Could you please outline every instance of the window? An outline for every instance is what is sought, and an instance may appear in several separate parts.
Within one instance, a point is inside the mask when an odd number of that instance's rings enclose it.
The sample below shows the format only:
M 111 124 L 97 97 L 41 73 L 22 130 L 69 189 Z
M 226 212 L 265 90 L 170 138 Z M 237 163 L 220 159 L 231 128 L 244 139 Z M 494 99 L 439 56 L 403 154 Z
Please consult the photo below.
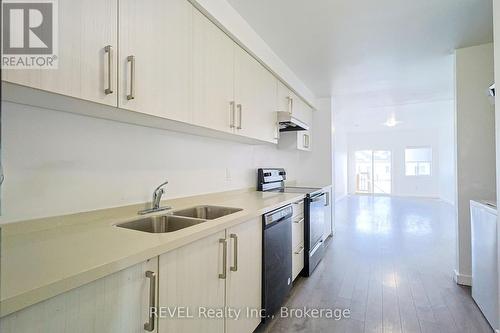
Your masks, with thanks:
M 405 172 L 406 176 L 431 176 L 432 154 L 432 149 L 429 147 L 421 147 L 417 148 L 405 148 Z

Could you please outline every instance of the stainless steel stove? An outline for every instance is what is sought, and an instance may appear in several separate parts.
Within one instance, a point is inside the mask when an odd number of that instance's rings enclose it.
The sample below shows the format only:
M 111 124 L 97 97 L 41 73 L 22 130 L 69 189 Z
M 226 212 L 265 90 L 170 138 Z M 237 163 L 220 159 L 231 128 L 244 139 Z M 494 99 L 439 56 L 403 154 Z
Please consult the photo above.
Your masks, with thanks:
M 324 253 L 323 235 L 325 222 L 325 207 L 329 205 L 329 192 L 323 192 L 321 188 L 303 187 L 293 187 L 285 186 L 286 172 L 283 168 L 267 168 L 258 170 L 257 190 L 267 192 L 300 193 L 305 194 L 304 203 L 304 243 L 305 248 L 304 255 L 304 268 L 302 272 L 302 276 L 310 276 L 323 257 Z

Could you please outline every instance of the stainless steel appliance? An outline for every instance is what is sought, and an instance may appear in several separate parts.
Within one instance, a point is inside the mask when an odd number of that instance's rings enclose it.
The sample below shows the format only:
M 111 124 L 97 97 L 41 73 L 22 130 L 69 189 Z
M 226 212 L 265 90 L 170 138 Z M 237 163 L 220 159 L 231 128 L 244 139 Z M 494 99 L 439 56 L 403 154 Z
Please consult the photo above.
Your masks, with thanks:
M 329 206 L 329 193 L 323 191 L 319 188 L 299 187 L 291 187 L 285 186 L 284 182 L 286 179 L 286 171 L 281 168 L 268 168 L 264 169 L 258 169 L 258 173 L 257 190 L 269 192 L 301 193 L 305 193 L 304 204 L 304 245 L 305 249 L 304 254 L 304 268 L 302 272 L 302 276 L 310 276 L 321 260 L 324 255 L 324 250 L 323 235 L 325 228 L 325 223 L 331 223 L 331 221 L 326 221 L 325 206 Z
M 278 114 L 279 131 L 282 132 L 296 131 L 300 131 L 309 130 L 309 129 L 308 125 L 293 116 L 288 112 L 279 111 Z
M 292 284 L 292 220 L 293 210 L 291 204 L 266 214 L 263 217 L 263 265 L 262 274 L 263 278 L 262 299 L 262 309 L 265 310 L 265 316 L 263 320 L 272 316 L 282 305 L 291 288 Z

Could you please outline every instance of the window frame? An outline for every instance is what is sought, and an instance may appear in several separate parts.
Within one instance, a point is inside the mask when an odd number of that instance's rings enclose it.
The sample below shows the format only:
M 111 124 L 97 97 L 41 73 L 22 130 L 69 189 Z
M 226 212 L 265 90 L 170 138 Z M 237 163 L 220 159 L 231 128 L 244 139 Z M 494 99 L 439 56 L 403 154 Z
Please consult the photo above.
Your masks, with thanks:
M 432 146 L 409 146 L 404 148 L 404 168 L 405 176 L 408 177 L 432 177 L 433 173 L 433 150 Z M 409 149 L 428 149 L 430 152 L 430 160 L 423 160 L 407 161 L 406 157 L 407 151 L 407 150 L 411 150 Z M 421 174 L 418 172 L 420 163 L 430 164 L 429 165 L 429 174 Z M 416 169 L 417 173 L 415 174 L 408 174 L 407 169 L 407 164 L 409 163 L 416 163 Z

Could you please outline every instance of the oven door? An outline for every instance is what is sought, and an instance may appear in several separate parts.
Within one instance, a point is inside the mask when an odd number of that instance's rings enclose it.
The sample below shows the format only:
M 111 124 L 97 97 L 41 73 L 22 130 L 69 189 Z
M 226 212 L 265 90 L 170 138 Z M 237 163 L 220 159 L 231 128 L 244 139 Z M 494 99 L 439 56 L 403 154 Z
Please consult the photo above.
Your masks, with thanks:
M 314 194 L 310 197 L 309 202 L 310 211 L 309 214 L 309 251 L 313 252 L 317 247 L 322 240 L 323 235 L 324 231 L 325 217 L 325 212 L 324 207 L 326 204 L 326 193 L 317 193 L 319 194 Z M 309 254 L 312 255 L 312 253 Z

